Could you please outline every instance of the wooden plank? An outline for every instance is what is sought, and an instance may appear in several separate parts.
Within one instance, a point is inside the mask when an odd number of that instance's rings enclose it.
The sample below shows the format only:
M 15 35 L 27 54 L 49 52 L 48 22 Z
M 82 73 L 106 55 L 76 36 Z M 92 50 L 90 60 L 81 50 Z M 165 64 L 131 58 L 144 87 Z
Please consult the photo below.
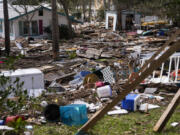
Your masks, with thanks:
M 58 81 L 65 78 L 72 76 L 76 74 L 76 72 L 71 72 L 73 73 L 69 73 L 61 76 L 55 79 L 56 80 Z
M 144 70 L 150 62 L 156 58 L 160 53 L 161 52 L 173 41 L 177 38 L 176 37 L 180 34 L 180 29 L 179 29 L 174 33 L 176 34 L 173 34 L 167 42 L 154 54 L 150 59 L 146 61 L 142 68 L 141 67 L 140 72 Z
M 161 55 L 158 59 L 151 62 L 149 67 L 146 68 L 144 72 L 141 72 L 140 76 L 135 80 L 131 81 L 127 81 L 127 82 L 122 88 L 122 89 L 119 94 L 112 102 L 108 104 L 94 115 L 90 120 L 79 129 L 79 133 L 81 132 L 85 132 L 90 128 L 95 125 L 96 122 L 100 119 L 112 108 L 120 101 L 125 98 L 125 96 L 138 86 L 142 81 L 156 69 L 167 59 L 177 50 L 180 49 L 180 42 L 178 42 L 173 45 Z
M 149 64 L 151 64 L 152 61 L 155 60 L 156 57 L 167 47 L 168 47 L 169 44 L 176 39 L 176 38 L 180 33 L 180 29 L 179 29 L 174 33 L 176 34 L 173 34 L 167 42 L 157 51 L 156 52 L 149 60 L 145 61 L 144 65 L 142 66 L 138 73 L 140 76 L 141 72 L 142 72 L 147 68 Z M 128 83 L 132 80 L 128 80 L 127 84 Z
M 168 121 L 171 117 L 173 113 L 178 105 L 180 101 L 180 88 L 170 103 L 167 108 L 162 115 L 156 124 L 153 129 L 155 132 L 161 132 L 165 126 Z

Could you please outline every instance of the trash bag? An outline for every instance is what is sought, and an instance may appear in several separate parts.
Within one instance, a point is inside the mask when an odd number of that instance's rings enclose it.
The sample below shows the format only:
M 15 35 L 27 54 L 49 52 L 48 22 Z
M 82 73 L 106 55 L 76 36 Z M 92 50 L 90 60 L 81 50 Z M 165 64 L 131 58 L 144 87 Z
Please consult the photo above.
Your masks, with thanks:
M 44 111 L 44 115 L 47 121 L 52 122 L 58 122 L 60 119 L 60 115 L 59 106 L 55 104 L 50 104 L 46 106 Z

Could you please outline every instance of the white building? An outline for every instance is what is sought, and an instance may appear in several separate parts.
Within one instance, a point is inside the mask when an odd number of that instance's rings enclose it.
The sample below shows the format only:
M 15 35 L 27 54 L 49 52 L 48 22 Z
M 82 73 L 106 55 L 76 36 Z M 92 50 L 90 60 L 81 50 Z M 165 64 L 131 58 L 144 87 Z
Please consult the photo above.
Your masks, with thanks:
M 123 30 L 130 30 L 132 26 L 137 25 L 135 26 L 139 25 L 140 27 L 141 23 L 141 15 L 138 13 L 134 11 L 126 10 L 122 10 L 121 13 L 121 26 Z M 117 30 L 116 29 L 117 21 L 119 20 L 118 17 L 118 12 L 116 11 L 106 11 L 106 29 L 108 29 L 108 25 L 109 17 L 113 17 L 113 31 Z
M 20 5 L 13 6 L 9 5 L 8 6 L 9 15 L 10 27 L 10 36 L 11 40 L 13 40 L 20 36 L 25 36 L 29 35 L 34 36 L 42 36 L 42 37 L 46 35 L 43 29 L 51 25 L 52 19 L 51 13 L 51 9 L 50 7 L 40 6 L 26 6 L 27 10 L 27 12 L 25 12 L 24 7 Z M 3 5 L 4 4 L 0 3 L 0 37 L 4 37 L 4 22 Z M 58 13 L 58 19 L 59 25 L 63 25 L 61 24 L 67 25 L 67 21 L 66 16 L 62 13 Z M 72 21 L 78 23 L 73 17 L 70 17 Z M 29 19 L 26 18 L 29 17 Z M 30 20 L 30 22 L 27 21 Z
M 122 10 L 121 13 L 121 19 L 122 29 L 128 29 L 128 27 L 130 27 L 134 25 L 139 25 L 140 27 L 141 23 L 141 15 L 135 11 L 126 10 Z

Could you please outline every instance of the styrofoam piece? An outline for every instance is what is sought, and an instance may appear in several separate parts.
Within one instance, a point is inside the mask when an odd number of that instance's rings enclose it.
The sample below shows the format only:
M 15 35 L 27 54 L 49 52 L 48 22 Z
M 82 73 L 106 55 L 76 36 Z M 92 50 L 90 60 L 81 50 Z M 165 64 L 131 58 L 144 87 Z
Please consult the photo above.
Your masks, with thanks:
M 120 110 L 122 108 L 118 106 L 113 107 L 118 110 Z
M 102 104 L 96 105 L 92 103 L 91 103 L 88 108 L 90 110 L 99 110 L 102 106 Z
M 29 46 L 34 47 L 39 47 L 44 45 L 42 44 L 36 43 L 38 44 L 29 44 Z
M 40 103 L 41 107 L 45 108 L 48 104 L 47 101 L 43 101 Z
M 110 111 L 109 110 L 108 115 L 114 115 L 123 114 L 127 114 L 128 112 L 128 111 L 124 109 L 120 109 L 118 110 Z
M 144 94 L 140 94 L 142 98 L 146 98 L 144 99 L 150 98 L 151 99 L 156 97 L 151 94 L 147 94 L 143 93 Z
M 159 108 L 160 106 L 146 103 L 142 104 L 141 103 L 139 110 L 141 111 L 145 111 L 147 107 L 148 110 L 153 109 Z
M 175 127 L 180 124 L 178 122 L 174 122 L 170 124 L 172 125 L 171 126 Z
M 162 76 L 162 78 L 154 78 L 150 79 L 150 82 L 153 83 L 169 83 L 169 80 L 167 76 Z
M 86 107 L 90 110 L 97 110 L 101 108 L 102 104 L 100 104 L 96 105 L 92 103 L 90 104 L 81 100 L 77 100 L 72 103 L 73 104 L 82 104 L 86 105 Z
M 153 96 L 158 100 L 164 100 L 164 97 L 160 96 Z
M 7 126 L 0 126 L 0 130 L 13 130 L 15 129 Z
M 137 34 L 142 34 L 143 32 L 143 30 L 137 30 Z
M 157 91 L 157 88 L 146 88 L 144 92 L 144 93 L 148 94 L 152 94 Z

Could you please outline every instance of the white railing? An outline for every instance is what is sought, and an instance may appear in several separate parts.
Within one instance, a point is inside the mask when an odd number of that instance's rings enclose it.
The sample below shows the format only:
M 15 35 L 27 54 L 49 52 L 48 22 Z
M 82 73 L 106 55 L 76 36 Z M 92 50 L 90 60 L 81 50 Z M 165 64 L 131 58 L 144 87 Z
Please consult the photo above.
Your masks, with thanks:
M 180 77 L 180 75 L 178 75 L 178 73 L 180 70 L 179 63 L 180 65 L 180 53 L 175 53 L 169 58 L 170 59 L 166 61 L 168 62 L 162 63 L 160 70 L 160 75 L 158 76 L 156 76 L 156 71 L 153 72 L 151 76 L 148 77 L 151 79 L 147 79 L 149 80 L 145 82 L 148 83 L 180 83 L 180 79 L 177 77 Z M 149 53 L 151 54 L 146 54 L 142 55 L 140 62 L 142 68 L 143 64 L 144 66 L 145 61 L 151 58 L 151 56 L 155 53 Z M 167 68 L 165 69 L 165 67 L 169 67 L 168 68 L 167 74 L 168 75 L 163 75 L 164 71 L 166 71 L 167 69 Z M 148 66 L 150 66 L 149 64 Z

